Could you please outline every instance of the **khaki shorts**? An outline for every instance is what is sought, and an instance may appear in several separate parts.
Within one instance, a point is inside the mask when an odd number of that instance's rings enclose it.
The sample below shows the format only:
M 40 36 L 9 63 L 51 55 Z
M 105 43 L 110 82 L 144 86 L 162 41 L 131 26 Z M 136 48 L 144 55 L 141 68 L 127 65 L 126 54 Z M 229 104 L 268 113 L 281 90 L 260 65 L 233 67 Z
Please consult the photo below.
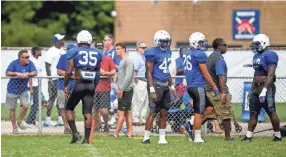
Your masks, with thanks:
M 17 103 L 18 98 L 20 100 L 20 104 L 23 105 L 29 105 L 29 100 L 28 91 L 25 92 L 20 94 L 16 94 L 8 93 L 6 95 L 6 104 L 5 104 L 7 108 L 12 109 L 16 109 Z
M 223 105 L 221 102 L 221 96 L 223 95 L 219 94 L 218 96 L 214 97 L 212 91 L 207 91 L 206 93 L 209 101 L 212 105 L 214 107 L 214 111 L 213 114 L 207 116 L 207 118 L 214 118 L 218 120 L 220 122 L 225 119 L 230 119 L 234 116 L 232 114 L 233 112 L 233 104 L 231 102 L 232 97 L 231 94 L 226 94 L 227 98 L 227 100 L 226 104 Z
M 64 109 L 66 105 L 66 99 L 64 91 L 60 90 L 57 90 L 57 104 L 59 109 Z

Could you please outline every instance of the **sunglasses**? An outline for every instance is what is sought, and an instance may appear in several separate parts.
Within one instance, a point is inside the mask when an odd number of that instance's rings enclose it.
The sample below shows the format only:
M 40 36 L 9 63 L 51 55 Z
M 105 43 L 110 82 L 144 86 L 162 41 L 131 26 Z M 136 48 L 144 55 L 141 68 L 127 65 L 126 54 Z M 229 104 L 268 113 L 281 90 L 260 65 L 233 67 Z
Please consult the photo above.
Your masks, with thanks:
M 138 48 L 146 49 L 148 47 L 140 47 Z
M 225 46 L 226 48 L 227 44 L 220 44 L 220 46 Z
M 30 56 L 25 56 L 27 57 L 20 57 L 22 58 L 29 59 Z

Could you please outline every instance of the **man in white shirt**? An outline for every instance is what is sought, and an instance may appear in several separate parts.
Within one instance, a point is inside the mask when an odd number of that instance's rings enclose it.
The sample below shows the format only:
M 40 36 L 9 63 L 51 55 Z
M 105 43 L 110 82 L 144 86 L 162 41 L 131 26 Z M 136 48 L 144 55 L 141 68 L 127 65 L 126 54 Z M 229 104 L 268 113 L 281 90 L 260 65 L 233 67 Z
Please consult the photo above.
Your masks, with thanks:
M 65 36 L 66 35 L 55 34 L 53 37 L 53 43 L 55 43 L 56 44 L 52 47 L 45 53 L 44 58 L 45 63 L 46 67 L 47 76 L 58 77 L 57 73 L 57 69 L 56 67 L 58 62 L 61 55 L 65 53 L 65 50 L 61 48 L 64 46 L 64 42 L 63 40 Z M 44 126 L 55 126 L 51 119 L 51 114 L 54 102 L 57 97 L 57 87 L 56 89 L 57 82 L 57 78 L 52 78 L 51 80 L 50 78 L 48 84 L 49 98 L 47 106 L 47 114 L 46 119 L 44 123 Z M 57 126 L 63 126 L 63 121 L 62 117 L 59 112 L 58 122 Z
M 146 69 L 145 68 L 145 59 L 144 52 L 147 47 L 147 45 L 143 42 L 137 42 L 136 47 L 137 52 L 130 53 L 131 58 L 133 59 L 134 63 L 135 76 L 139 76 L 141 78 L 135 78 L 136 85 L 134 88 L 134 92 L 132 102 L 133 108 L 132 106 L 133 125 L 136 126 L 145 125 L 148 108 L 148 94 L 146 89 L 147 85 L 147 82 L 145 76 Z
M 45 100 L 41 100 L 40 102 L 38 98 L 39 80 L 36 78 L 30 78 L 30 80 L 28 80 L 33 82 L 31 83 L 29 83 L 30 90 L 30 93 L 33 98 L 33 102 L 29 102 L 32 104 L 31 107 L 30 112 L 26 121 L 26 123 L 30 125 L 32 127 L 36 127 L 36 121 L 35 123 L 36 116 L 37 110 L 38 112 L 39 102 L 42 103 L 42 101 L 44 102 Z M 44 68 L 43 62 L 40 57 L 42 55 L 40 47 L 36 46 L 34 46 L 31 50 L 31 54 L 30 59 L 34 64 L 36 68 L 38 75 L 36 76 L 43 76 L 43 66 Z M 30 86 L 30 84 L 32 84 L 32 86 Z M 43 95 L 42 96 L 43 98 Z

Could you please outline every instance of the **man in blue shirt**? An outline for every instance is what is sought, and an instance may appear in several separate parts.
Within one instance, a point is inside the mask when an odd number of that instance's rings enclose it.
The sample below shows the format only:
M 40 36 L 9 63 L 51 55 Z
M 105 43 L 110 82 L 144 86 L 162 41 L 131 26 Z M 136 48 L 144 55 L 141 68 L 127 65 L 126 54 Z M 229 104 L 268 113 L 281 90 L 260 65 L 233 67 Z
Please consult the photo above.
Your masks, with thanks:
M 136 47 L 137 52 L 134 52 L 129 54 L 133 60 L 134 64 L 135 76 L 136 76 L 140 77 L 135 79 L 136 86 L 134 88 L 134 92 L 132 100 L 132 106 L 133 104 L 132 111 L 133 121 L 133 125 L 137 126 L 141 125 L 145 125 L 148 106 L 148 94 L 146 89 L 147 83 L 145 76 L 146 69 L 145 66 L 145 59 L 144 52 L 147 47 L 146 43 L 141 42 L 137 42 L 137 49 Z
M 145 52 L 146 64 L 147 89 L 149 93 L 149 97 L 150 101 L 149 102 L 150 112 L 146 121 L 144 138 L 142 142 L 144 144 L 149 144 L 150 142 L 149 135 L 150 137 L 150 131 L 152 127 L 155 116 L 160 112 L 159 127 L 159 139 L 158 144 L 166 144 L 168 143 L 165 138 L 165 132 L 167 117 L 168 110 L 171 104 L 170 87 L 173 92 L 176 100 L 177 96 L 170 74 L 169 70 L 169 66 L 171 62 L 171 52 L 170 48 L 171 44 L 171 38 L 168 32 L 164 30 L 160 30 L 155 33 L 154 38 L 155 47 L 148 48 Z
M 273 51 L 267 49 L 270 45 L 270 40 L 268 36 L 264 34 L 259 34 L 254 37 L 251 48 L 255 54 L 253 58 L 254 77 L 253 80 L 252 87 L 249 93 L 249 99 L 250 119 L 248 122 L 248 130 L 243 140 L 244 141 L 251 142 L 252 140 L 253 132 L 257 124 L 258 119 L 258 115 L 260 112 L 261 108 L 264 108 L 271 121 L 272 126 L 274 131 L 274 136 L 273 141 L 282 141 L 282 138 L 280 130 L 280 123 L 279 118 L 276 112 L 275 99 L 276 87 L 274 83 L 276 81 L 276 77 L 275 73 L 279 58 L 277 54 Z
M 36 68 L 33 63 L 29 61 L 29 57 L 30 57 L 27 50 L 21 50 L 18 54 L 18 59 L 11 62 L 6 71 L 6 76 L 13 77 L 17 77 L 15 78 L 11 78 L 8 83 L 7 90 L 6 101 L 6 105 L 10 110 L 10 116 L 12 124 L 13 129 L 13 133 L 16 134 L 18 133 L 17 126 L 18 125 L 21 129 L 25 129 L 30 126 L 28 126 L 23 119 L 27 111 L 29 102 L 28 93 L 28 85 L 29 77 L 37 76 L 37 72 Z M 22 107 L 19 118 L 18 119 L 17 124 L 16 126 L 15 110 L 17 105 L 17 101 L 19 98 L 20 102 L 20 103 Z M 30 84 L 30 87 L 32 87 L 32 84 Z
M 184 76 L 184 65 L 183 56 L 183 52 L 187 49 L 185 48 L 180 48 L 179 52 L 180 56 L 176 59 L 176 76 Z M 183 85 L 183 78 L 175 78 L 175 87 L 181 85 Z
M 64 134 L 70 134 L 71 132 L 71 131 L 68 127 L 67 121 L 65 117 L 65 107 L 66 101 L 64 91 L 64 80 L 63 78 L 59 78 L 58 80 L 57 78 L 57 104 L 60 111 L 59 110 L 61 117 L 62 115 L 63 120 L 64 130 Z M 65 74 L 66 68 L 67 70 L 68 60 L 66 54 L 62 54 L 60 58 L 57 65 L 57 74 L 60 76 L 64 76 Z M 68 88 L 72 90 L 73 88 L 73 84 L 74 82 L 71 78 L 68 83 Z M 78 46 L 74 45 L 76 44 L 70 44 L 69 46 L 68 44 L 67 51 L 68 51 L 73 48 Z

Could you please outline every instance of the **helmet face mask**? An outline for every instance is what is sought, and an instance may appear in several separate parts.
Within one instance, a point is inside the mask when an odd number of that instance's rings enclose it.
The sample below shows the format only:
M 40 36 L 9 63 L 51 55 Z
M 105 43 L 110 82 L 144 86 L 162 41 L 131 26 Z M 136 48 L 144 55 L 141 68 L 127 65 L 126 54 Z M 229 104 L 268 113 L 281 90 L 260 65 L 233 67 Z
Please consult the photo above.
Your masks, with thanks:
M 163 50 L 168 50 L 166 49 L 170 48 L 171 44 L 171 40 L 166 40 L 160 39 L 158 42 L 157 46 Z
M 251 46 L 251 50 L 255 53 L 257 53 L 263 51 L 263 47 L 262 47 L 260 42 L 258 41 L 254 41 L 256 42 L 253 42 Z
M 204 40 L 202 40 L 198 42 L 198 43 L 197 49 L 204 50 L 202 51 L 207 51 L 208 47 L 208 40 L 206 39 Z

